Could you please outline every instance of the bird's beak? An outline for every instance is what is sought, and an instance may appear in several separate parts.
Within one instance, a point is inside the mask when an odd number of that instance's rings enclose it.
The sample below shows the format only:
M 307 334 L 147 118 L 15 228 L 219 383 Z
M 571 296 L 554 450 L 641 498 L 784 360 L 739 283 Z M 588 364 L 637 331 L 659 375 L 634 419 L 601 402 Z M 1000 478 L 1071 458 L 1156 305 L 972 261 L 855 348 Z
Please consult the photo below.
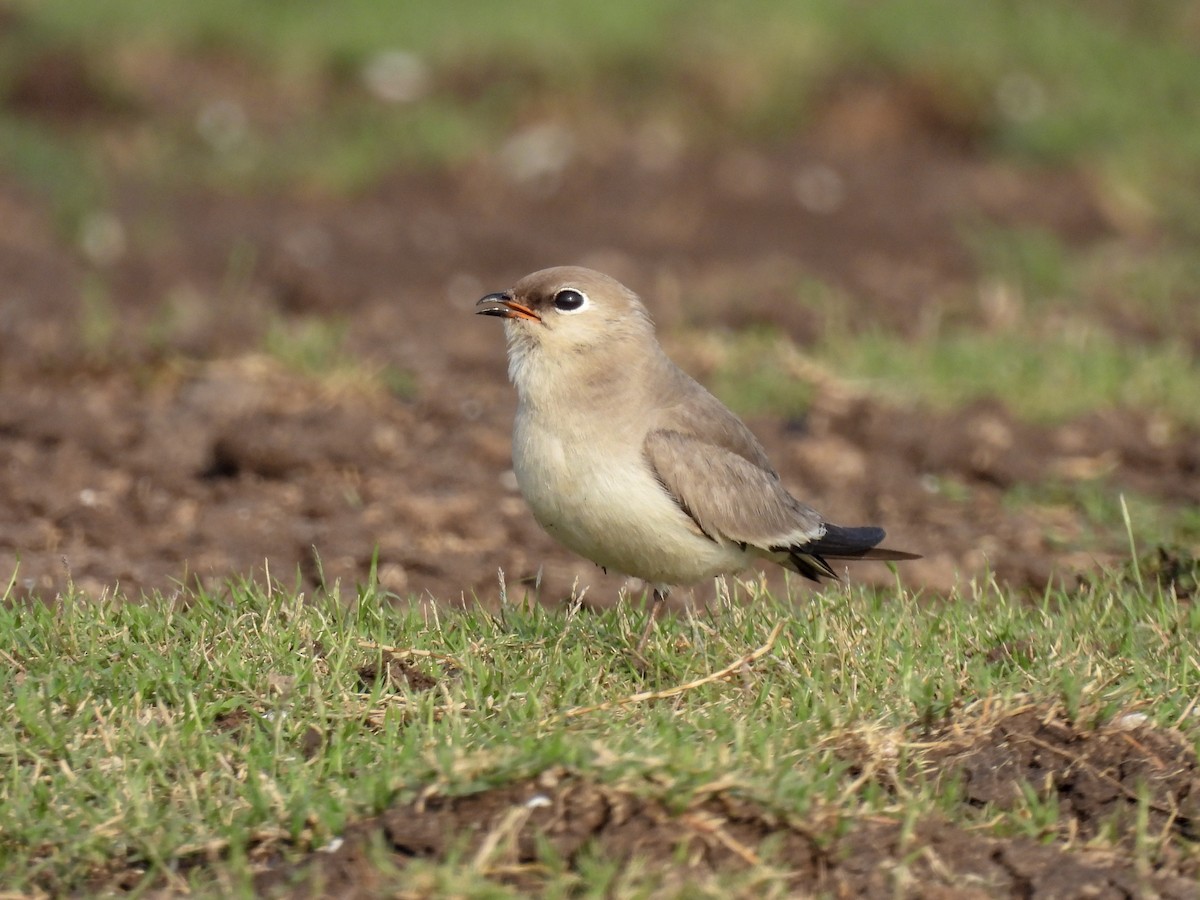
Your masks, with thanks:
M 541 322 L 541 317 L 531 308 L 513 300 L 509 293 L 490 293 L 477 301 L 477 307 L 484 307 L 477 310 L 477 314 L 496 316 L 507 318 L 520 318 L 537 322 Z

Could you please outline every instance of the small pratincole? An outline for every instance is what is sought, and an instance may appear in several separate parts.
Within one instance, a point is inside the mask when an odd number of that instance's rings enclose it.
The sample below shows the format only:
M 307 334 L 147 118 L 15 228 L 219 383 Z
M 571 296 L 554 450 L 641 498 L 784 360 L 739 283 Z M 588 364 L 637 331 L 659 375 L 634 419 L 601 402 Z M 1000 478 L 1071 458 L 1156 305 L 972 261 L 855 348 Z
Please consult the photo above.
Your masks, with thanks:
M 786 490 L 758 440 L 738 417 L 668 358 L 656 340 L 651 319 L 639 296 L 612 278 L 582 267 L 555 267 L 529 274 L 509 290 L 481 298 L 478 313 L 504 318 L 510 378 L 519 394 L 513 437 L 513 464 L 518 484 L 538 523 L 565 546 L 603 567 L 653 584 L 653 606 L 638 647 L 639 653 L 670 588 L 741 570 L 757 558 L 765 558 L 813 580 L 838 577 L 829 560 L 908 560 L 918 555 L 879 547 L 886 533 L 879 527 L 842 527 L 829 522 Z

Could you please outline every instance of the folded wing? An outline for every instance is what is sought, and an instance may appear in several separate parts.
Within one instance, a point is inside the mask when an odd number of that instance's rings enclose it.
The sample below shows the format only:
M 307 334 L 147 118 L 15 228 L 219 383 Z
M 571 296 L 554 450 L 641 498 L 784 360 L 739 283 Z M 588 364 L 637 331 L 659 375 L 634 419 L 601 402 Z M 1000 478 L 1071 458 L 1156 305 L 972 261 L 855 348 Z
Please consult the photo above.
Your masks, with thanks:
M 662 487 L 695 524 L 698 530 L 714 541 L 738 543 L 817 582 L 822 577 L 837 578 L 827 559 L 912 559 L 915 555 L 876 547 L 886 535 L 882 529 L 870 527 L 848 528 L 826 523 L 818 512 L 790 495 L 774 472 L 727 448 L 668 428 L 649 432 L 644 445 L 644 454 Z

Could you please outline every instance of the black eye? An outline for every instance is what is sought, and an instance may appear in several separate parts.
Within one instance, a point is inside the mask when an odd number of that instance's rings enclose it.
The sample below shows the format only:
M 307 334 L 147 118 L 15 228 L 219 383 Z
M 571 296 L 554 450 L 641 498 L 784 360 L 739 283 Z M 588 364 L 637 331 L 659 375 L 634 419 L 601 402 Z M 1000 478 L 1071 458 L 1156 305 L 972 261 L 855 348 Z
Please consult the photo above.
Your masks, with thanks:
M 577 290 L 568 288 L 559 291 L 554 297 L 553 304 L 558 311 L 567 312 L 572 312 L 577 311 L 583 307 L 587 300 L 586 296 L 581 292 Z

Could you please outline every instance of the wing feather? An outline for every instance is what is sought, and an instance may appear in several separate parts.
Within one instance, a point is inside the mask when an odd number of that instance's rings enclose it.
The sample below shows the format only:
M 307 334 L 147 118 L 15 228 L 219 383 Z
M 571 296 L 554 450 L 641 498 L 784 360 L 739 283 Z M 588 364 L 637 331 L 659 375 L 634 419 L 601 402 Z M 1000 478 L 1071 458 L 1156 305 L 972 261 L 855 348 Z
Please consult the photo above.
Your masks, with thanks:
M 760 467 L 732 450 L 670 430 L 661 429 L 648 433 L 643 451 L 659 482 L 685 513 L 689 515 L 703 533 L 715 540 L 739 543 L 764 551 L 806 543 L 820 538 L 824 531 L 822 519 L 817 512 L 794 498 L 784 488 L 775 472 Z
M 744 423 L 702 386 L 660 353 L 655 359 L 656 406 L 653 427 L 645 438 L 644 453 L 661 486 L 703 534 L 715 541 L 731 541 L 757 550 L 764 556 L 812 580 L 838 577 L 826 559 L 863 559 L 896 560 L 919 558 L 914 554 L 877 547 L 886 535 L 882 529 L 871 527 L 843 527 L 825 522 L 818 512 L 793 497 L 783 486 L 762 445 Z

